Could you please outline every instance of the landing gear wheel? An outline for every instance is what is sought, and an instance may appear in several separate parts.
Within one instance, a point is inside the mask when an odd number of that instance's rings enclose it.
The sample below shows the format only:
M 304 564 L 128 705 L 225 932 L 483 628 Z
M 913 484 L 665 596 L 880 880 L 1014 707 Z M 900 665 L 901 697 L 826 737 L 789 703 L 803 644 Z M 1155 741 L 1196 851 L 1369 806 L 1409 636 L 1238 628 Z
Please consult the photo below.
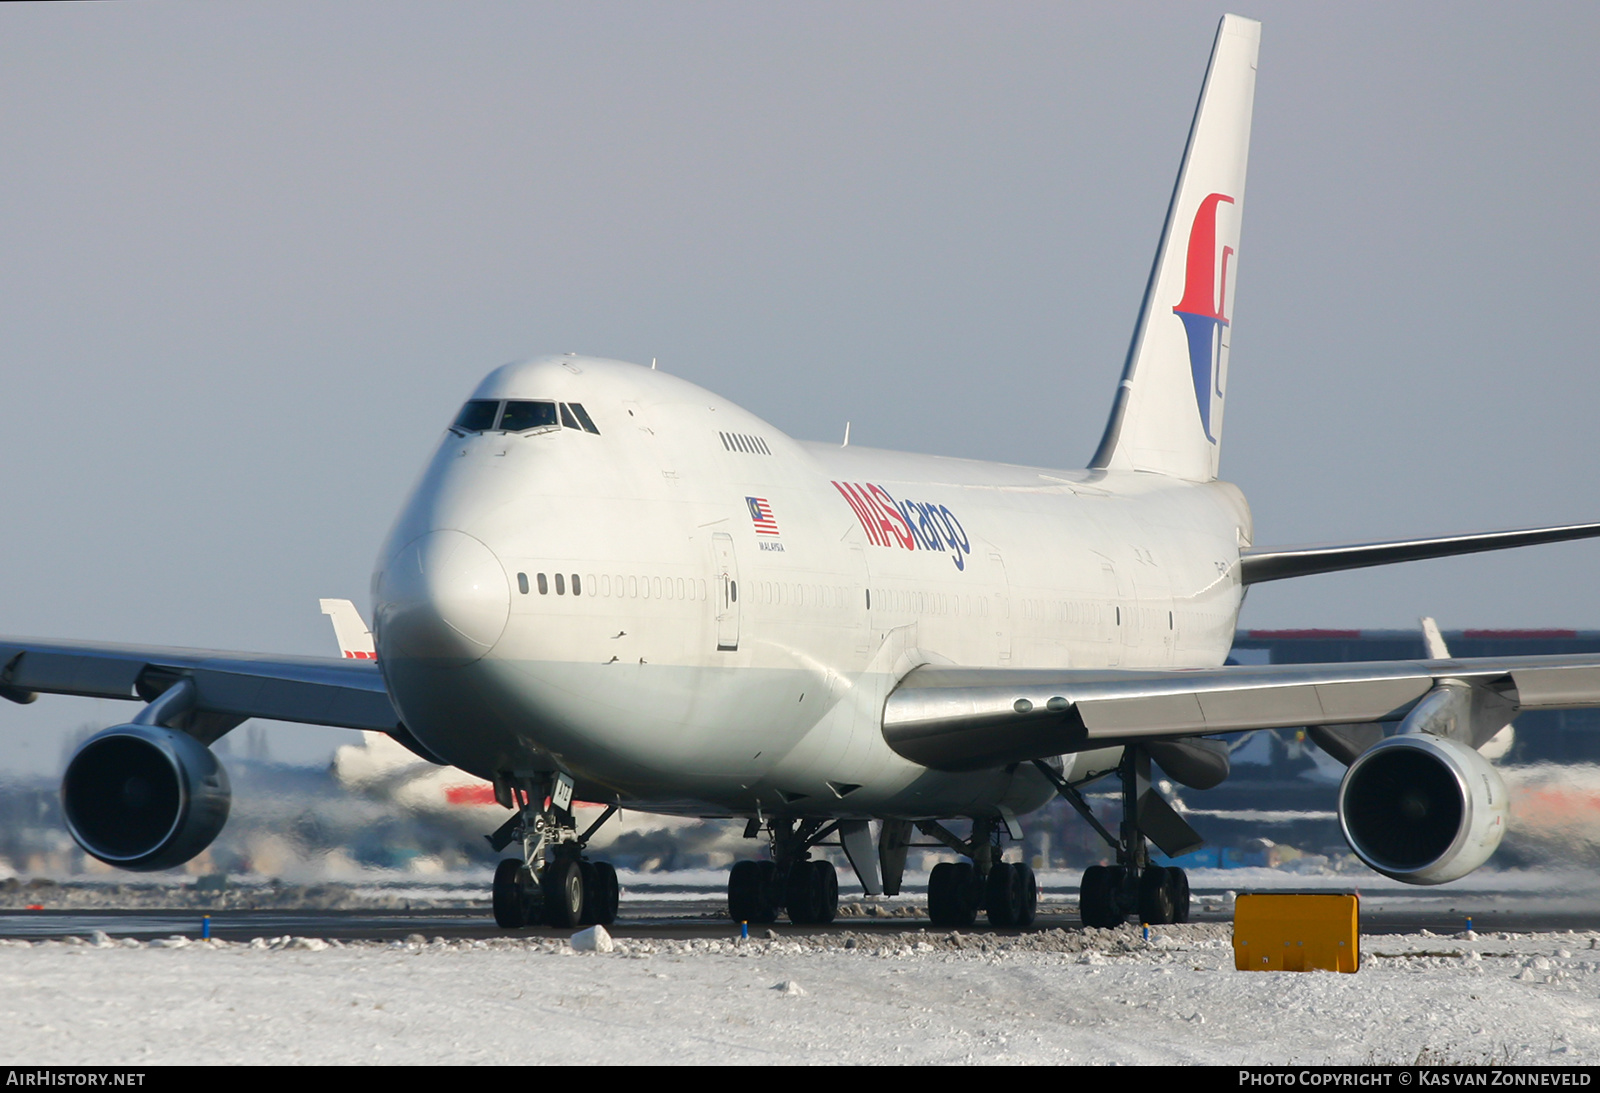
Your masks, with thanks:
M 1084 927 L 1114 928 L 1122 923 L 1125 916 L 1118 906 L 1117 897 L 1121 879 L 1121 867 L 1092 866 L 1085 870 L 1080 886 L 1080 917 Z
M 999 928 L 1009 928 L 1019 925 L 1023 901 L 1021 866 L 998 861 L 993 863 L 985 884 L 985 908 L 990 925 Z
M 929 876 L 927 904 L 930 923 L 937 928 L 953 924 L 952 891 L 949 874 L 953 867 L 952 863 L 937 863 L 932 869 Z
M 1149 866 L 1140 874 L 1138 894 L 1138 910 L 1141 921 L 1147 924 L 1168 924 L 1175 921 L 1174 886 L 1168 874 L 1172 871 L 1160 866 Z
M 791 923 L 798 925 L 818 925 L 832 922 L 837 913 L 837 874 L 831 862 L 806 860 L 793 863 L 786 889 L 786 906 Z
M 1024 863 L 1017 863 L 1011 867 L 1020 876 L 1021 902 L 1018 915 L 1013 925 L 1020 929 L 1029 929 L 1035 924 L 1037 910 L 1038 884 L 1033 869 Z
M 969 862 L 946 863 L 937 864 L 930 873 L 928 892 L 928 902 L 930 921 L 934 926 L 943 927 L 964 928 L 972 926 L 976 918 L 980 892 L 975 869 Z
M 817 916 L 812 920 L 816 924 L 828 924 L 834 921 L 838 908 L 838 885 L 837 872 L 833 864 L 827 861 L 815 861 L 810 863 L 811 869 L 810 879 L 813 891 L 813 906 Z
M 810 860 L 796 861 L 790 868 L 785 889 L 785 909 L 792 924 L 799 925 L 809 925 L 812 921 L 813 910 L 812 901 L 812 889 L 810 881 Z
M 731 919 L 736 922 L 756 923 L 766 921 L 763 917 L 767 902 L 760 862 L 747 860 L 735 863 L 730 872 L 728 884 L 728 912 Z
M 601 925 L 609 926 L 614 924 L 618 912 L 620 889 L 615 868 L 608 862 L 600 861 L 592 864 L 596 883 L 594 897 L 596 905 L 593 921 Z
M 784 907 L 784 890 L 777 864 L 770 860 L 756 861 L 758 884 L 758 905 L 755 915 L 748 920 L 753 924 L 768 924 L 776 922 Z
M 493 906 L 495 921 L 503 929 L 516 929 L 528 925 L 533 919 L 533 902 L 530 896 L 531 878 L 522 859 L 511 858 L 500 861 L 497 866 L 493 884 Z
M 813 913 L 812 888 L 810 880 L 810 861 L 794 862 L 790 869 L 785 889 L 785 909 L 792 924 L 799 925 L 807 925 L 811 923 Z
M 552 863 L 546 871 L 543 886 L 546 924 L 556 928 L 570 928 L 582 922 L 586 902 L 585 879 L 581 863 L 575 859 Z
M 580 859 L 578 863 L 584 895 L 582 912 L 579 921 L 579 925 L 593 925 L 598 921 L 597 914 L 602 909 L 601 886 L 598 880 L 594 863 Z
M 1185 923 L 1189 921 L 1190 903 L 1190 890 L 1186 872 L 1179 867 L 1169 867 L 1167 871 L 1169 884 L 1172 891 L 1173 923 Z

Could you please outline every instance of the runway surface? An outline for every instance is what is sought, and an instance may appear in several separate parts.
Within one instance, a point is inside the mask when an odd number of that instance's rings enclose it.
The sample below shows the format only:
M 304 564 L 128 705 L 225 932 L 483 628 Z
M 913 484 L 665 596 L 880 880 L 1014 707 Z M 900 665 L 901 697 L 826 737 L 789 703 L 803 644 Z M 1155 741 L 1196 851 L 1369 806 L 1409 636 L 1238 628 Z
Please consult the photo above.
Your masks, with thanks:
M 200 937 L 209 915 L 209 936 L 235 941 L 290 935 L 345 940 L 401 940 L 417 935 L 454 940 L 506 937 L 565 937 L 573 931 L 536 928 L 507 931 L 496 926 L 486 900 L 467 884 L 453 890 L 457 898 L 440 900 L 437 887 L 387 885 L 381 902 L 392 906 L 246 909 L 142 906 L 64 907 L 0 911 L 0 938 L 35 939 L 103 933 L 112 938 Z M 1542 874 L 1522 885 L 1501 873 L 1492 884 L 1477 887 L 1413 888 L 1352 884 L 1347 877 L 1239 876 L 1235 887 L 1194 886 L 1191 922 L 1231 922 L 1233 893 L 1237 891 L 1359 891 L 1362 897 L 1361 922 L 1364 934 L 1458 933 L 1470 923 L 1481 932 L 1600 931 L 1600 886 Z M 615 937 L 641 939 L 729 938 L 740 928 L 727 918 L 724 894 L 713 872 L 682 882 L 626 884 L 617 922 L 609 930 Z M 780 937 L 846 933 L 887 935 L 928 928 L 924 890 L 910 889 L 901 897 L 873 900 L 847 889 L 841 893 L 841 916 L 829 926 L 794 927 L 785 922 L 752 927 L 752 932 Z M 1045 884 L 1034 929 L 1079 928 L 1075 884 Z M 990 929 L 981 916 L 974 930 L 1012 936 L 1019 931 Z M 452 906 L 393 907 L 394 903 L 456 903 Z

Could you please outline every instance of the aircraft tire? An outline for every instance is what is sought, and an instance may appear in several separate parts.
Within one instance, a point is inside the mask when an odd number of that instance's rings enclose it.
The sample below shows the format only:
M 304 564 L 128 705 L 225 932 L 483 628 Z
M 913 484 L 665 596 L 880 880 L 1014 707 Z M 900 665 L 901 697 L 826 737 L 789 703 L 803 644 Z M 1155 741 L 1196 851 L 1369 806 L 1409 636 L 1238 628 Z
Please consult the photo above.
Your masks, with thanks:
M 553 862 L 546 871 L 543 886 L 546 924 L 555 928 L 571 928 L 582 923 L 586 898 L 584 874 L 577 859 Z
M 735 862 L 730 872 L 728 884 L 728 912 L 732 921 L 754 923 L 765 921 L 762 916 L 766 903 L 763 881 L 759 862 L 750 860 Z
M 795 862 L 791 865 L 785 887 L 785 909 L 792 925 L 808 925 L 812 923 L 814 914 L 809 860 Z
M 1029 929 L 1034 925 L 1037 913 L 1038 883 L 1033 869 L 1025 863 L 1017 863 L 1012 867 L 1019 876 L 1021 901 L 1014 927 L 1021 929 Z
M 1009 928 L 1017 925 L 1021 912 L 1022 897 L 1020 867 L 999 861 L 993 863 L 985 883 L 985 909 L 990 925 L 997 928 Z
M 932 924 L 939 927 L 967 928 L 974 924 L 983 891 L 974 867 L 970 862 L 938 863 L 930 873 L 929 890 L 929 913 Z
M 1185 923 L 1189 921 L 1190 909 L 1190 890 L 1186 872 L 1177 866 L 1167 868 L 1168 880 L 1172 890 L 1173 923 Z
M 499 862 L 496 869 L 492 890 L 494 915 L 497 925 L 505 929 L 518 929 L 530 923 L 530 901 L 527 895 L 523 875 L 526 871 L 525 863 L 519 858 L 508 858 Z
M 1148 866 L 1140 876 L 1138 895 L 1138 909 L 1140 920 L 1144 923 L 1154 925 L 1175 922 L 1174 894 L 1174 883 L 1168 875 L 1172 870 L 1158 866 Z
M 784 909 L 784 890 L 777 864 L 770 860 L 760 860 L 755 863 L 758 879 L 756 916 L 749 919 L 751 923 L 769 924 L 775 922 Z
M 835 920 L 838 908 L 838 887 L 837 870 L 831 862 L 824 860 L 810 862 L 813 909 L 815 913 L 813 924 L 829 924 Z
M 950 926 L 952 921 L 950 873 L 954 864 L 946 862 L 935 864 L 929 874 L 927 904 L 930 923 L 936 927 Z
M 1124 918 L 1117 905 L 1118 870 L 1108 866 L 1095 865 L 1086 869 L 1080 884 L 1080 917 L 1084 927 L 1114 928 L 1122 923 Z
M 593 917 L 597 924 L 609 926 L 615 923 L 619 907 L 620 887 L 615 868 L 608 862 L 601 861 L 593 863 L 593 869 L 596 880 L 596 909 Z
M 580 859 L 578 864 L 583 886 L 583 906 L 578 925 L 588 926 L 596 924 L 599 920 L 597 916 L 602 909 L 604 901 L 602 884 L 597 875 L 594 863 Z

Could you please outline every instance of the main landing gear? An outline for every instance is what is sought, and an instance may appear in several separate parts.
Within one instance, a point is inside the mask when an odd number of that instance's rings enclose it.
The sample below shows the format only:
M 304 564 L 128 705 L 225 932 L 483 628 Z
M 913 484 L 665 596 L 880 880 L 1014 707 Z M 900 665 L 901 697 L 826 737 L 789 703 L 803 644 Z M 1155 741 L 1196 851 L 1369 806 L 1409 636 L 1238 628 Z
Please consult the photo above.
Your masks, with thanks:
M 1151 785 L 1149 753 L 1139 746 L 1126 747 L 1118 771 L 1122 789 L 1123 817 L 1118 836 L 1113 836 L 1093 815 L 1080 793 L 1044 761 L 1035 760 L 1035 766 L 1100 834 L 1116 854 L 1117 864 L 1088 867 L 1080 884 L 1080 916 L 1084 927 L 1112 928 L 1121 924 L 1135 911 L 1140 921 L 1151 925 L 1188 922 L 1190 897 L 1187 875 L 1181 868 L 1156 866 L 1150 863 L 1147 838 L 1171 858 L 1195 850 L 1204 842 Z
M 523 844 L 524 857 L 503 859 L 496 868 L 493 887 L 493 906 L 496 923 L 507 930 L 537 924 L 559 928 L 614 923 L 618 909 L 619 887 L 615 868 L 605 861 L 591 861 L 582 854 L 590 838 L 618 809 L 612 805 L 583 833 L 577 832 L 571 808 L 573 786 L 570 778 L 560 773 L 526 780 L 529 784 L 509 789 L 507 795 L 518 812 L 488 839 L 498 852 L 517 840 Z
M 824 925 L 835 920 L 838 902 L 837 872 L 830 862 L 809 859 L 810 850 L 835 834 L 868 895 L 898 895 L 913 823 L 895 819 L 884 819 L 875 853 L 867 820 L 750 820 L 744 835 L 754 839 L 765 829 L 771 838 L 771 860 L 736 862 L 729 876 L 728 911 L 732 919 L 755 924 L 772 923 L 785 911 L 794 925 Z M 981 910 L 992 926 L 1025 929 L 1035 922 L 1038 882 L 1027 864 L 1003 862 L 994 841 L 998 832 L 992 820 L 975 820 L 971 837 L 963 840 L 935 821 L 918 821 L 915 827 L 972 860 L 936 866 L 929 881 L 929 913 L 935 926 L 963 928 L 972 926 Z
M 831 862 L 809 858 L 810 849 L 839 830 L 840 823 L 827 824 L 820 820 L 792 821 L 773 820 L 766 823 L 771 838 L 772 860 L 740 861 L 731 869 L 728 887 L 728 913 L 734 921 L 761 924 L 773 923 L 784 910 L 795 925 L 820 925 L 833 922 L 838 912 L 838 874 Z M 753 819 L 745 831 L 748 838 L 760 833 L 762 822 Z
M 936 821 L 918 821 L 917 828 L 972 860 L 937 864 L 929 874 L 928 908 L 931 924 L 937 927 L 965 928 L 972 926 L 981 910 L 992 927 L 1026 929 L 1032 926 L 1036 917 L 1038 884 L 1032 868 L 1024 862 L 1005 863 L 995 841 L 999 831 L 991 819 L 974 819 L 970 838 L 962 840 Z M 1020 829 L 1013 835 L 1020 838 Z

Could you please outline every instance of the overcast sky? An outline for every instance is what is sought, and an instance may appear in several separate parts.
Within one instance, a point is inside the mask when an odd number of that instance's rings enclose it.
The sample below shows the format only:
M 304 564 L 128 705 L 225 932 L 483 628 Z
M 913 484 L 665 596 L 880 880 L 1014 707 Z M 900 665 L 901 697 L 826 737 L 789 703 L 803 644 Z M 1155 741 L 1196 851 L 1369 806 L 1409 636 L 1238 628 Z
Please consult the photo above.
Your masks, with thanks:
M 0 633 L 316 654 L 335 652 L 319 596 L 365 597 L 377 544 L 443 425 L 483 373 L 511 358 L 569 350 L 649 362 L 734 399 L 793 435 L 882 446 L 1057 467 L 1081 467 L 1095 447 L 1118 375 L 1221 8 L 1198 4 L 273 3 L 0 5 L 0 452 L 6 483 L 0 555 Z M 1600 289 L 1599 4 L 1251 4 L 1240 11 L 1264 21 L 1234 326 L 1223 470 L 1252 500 L 1260 545 L 1351 540 L 1600 518 L 1594 419 L 1600 403 L 1593 320 Z M 1600 544 L 1586 543 L 1284 582 L 1251 593 L 1245 626 L 1410 626 L 1421 612 L 1459 626 L 1600 626 Z M 64 730 L 125 719 L 131 706 L 44 698 L 30 709 L 0 708 L 0 765 L 55 767 Z M 314 758 L 343 736 L 306 729 L 282 753 Z

